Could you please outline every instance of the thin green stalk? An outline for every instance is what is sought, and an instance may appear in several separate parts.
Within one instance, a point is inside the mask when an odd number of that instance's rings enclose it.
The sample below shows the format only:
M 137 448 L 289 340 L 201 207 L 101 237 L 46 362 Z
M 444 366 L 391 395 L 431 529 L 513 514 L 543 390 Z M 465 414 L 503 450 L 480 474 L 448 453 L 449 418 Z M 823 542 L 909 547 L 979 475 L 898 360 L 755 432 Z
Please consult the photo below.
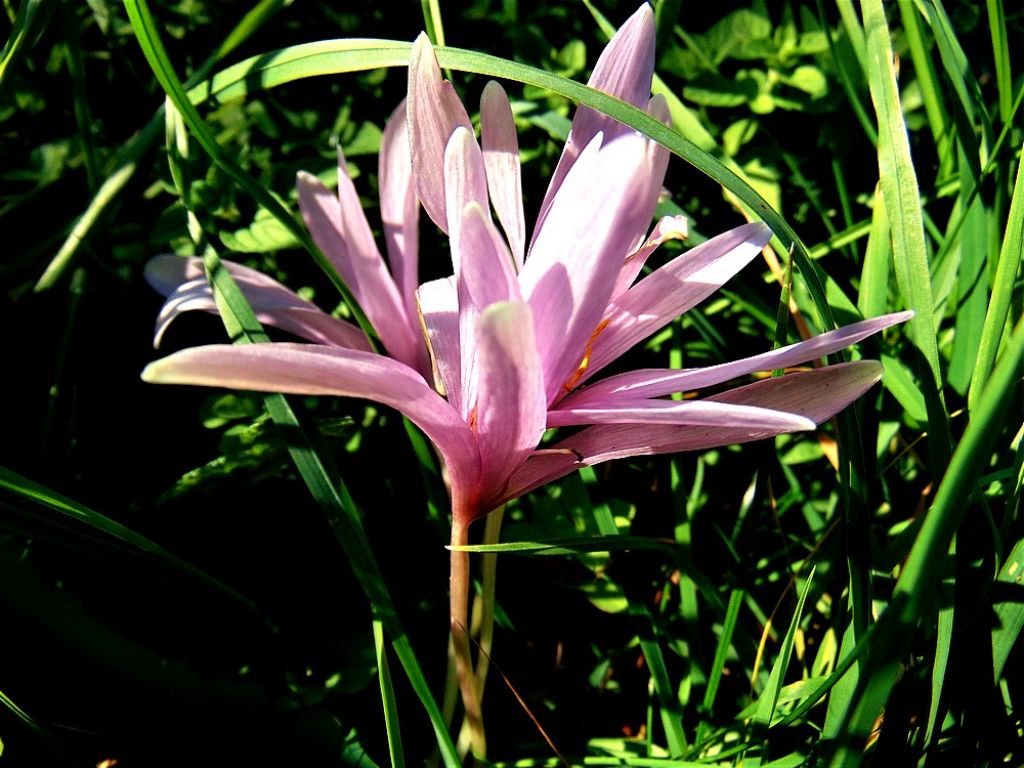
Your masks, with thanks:
M 404 768 L 405 764 L 401 733 L 398 717 L 398 711 L 384 643 L 384 630 L 382 621 L 374 619 L 373 624 L 374 645 L 378 671 L 378 677 L 381 694 L 385 725 L 392 768 Z

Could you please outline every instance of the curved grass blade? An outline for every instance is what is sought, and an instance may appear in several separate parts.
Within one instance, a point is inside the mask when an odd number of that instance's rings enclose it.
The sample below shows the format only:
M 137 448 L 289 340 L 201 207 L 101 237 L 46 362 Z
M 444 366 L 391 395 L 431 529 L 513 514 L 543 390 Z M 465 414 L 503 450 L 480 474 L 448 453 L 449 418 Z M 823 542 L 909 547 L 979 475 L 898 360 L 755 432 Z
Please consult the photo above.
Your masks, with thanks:
M 132 546 L 149 555 L 156 557 L 177 569 L 186 572 L 253 611 L 260 613 L 259 609 L 251 600 L 202 570 L 180 559 L 156 543 L 116 521 L 7 468 L 0 466 L 0 487 L 39 504 Z

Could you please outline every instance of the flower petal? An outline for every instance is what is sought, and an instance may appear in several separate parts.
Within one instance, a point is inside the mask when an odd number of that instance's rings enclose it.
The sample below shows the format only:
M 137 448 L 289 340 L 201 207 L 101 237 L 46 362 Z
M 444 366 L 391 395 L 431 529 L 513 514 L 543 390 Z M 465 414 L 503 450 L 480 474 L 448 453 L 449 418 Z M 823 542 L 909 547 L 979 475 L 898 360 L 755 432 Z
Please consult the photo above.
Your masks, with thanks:
M 650 96 L 655 60 L 655 27 L 653 10 L 644 2 L 616 33 L 603 51 L 588 82 L 588 86 L 618 98 L 640 109 L 646 106 Z M 606 142 L 632 130 L 615 120 L 586 106 L 580 106 L 576 111 L 568 139 L 552 178 L 537 220 L 537 229 L 541 227 L 568 172 L 583 150 L 598 133 L 603 133 Z
M 431 219 L 444 231 L 448 231 L 445 202 L 444 167 L 445 148 L 455 128 L 461 126 L 472 132 L 472 125 L 464 106 L 450 83 L 443 80 L 432 46 L 425 34 L 421 34 L 413 44 L 410 64 L 407 102 L 410 144 L 412 149 L 413 177 L 418 196 Z
M 523 302 L 503 302 L 489 306 L 480 316 L 477 331 L 479 361 L 477 393 L 474 418 L 481 459 L 483 496 L 500 496 L 511 473 L 519 467 L 536 447 L 545 430 L 546 404 L 541 367 L 535 344 L 529 307 Z
M 149 383 L 185 384 L 254 391 L 363 398 L 395 408 L 416 424 L 440 450 L 452 478 L 453 494 L 460 493 L 460 498 L 475 497 L 479 479 L 480 461 L 475 437 L 453 408 L 430 387 L 415 370 L 397 361 L 374 353 L 300 344 L 273 343 L 244 345 L 213 345 L 186 349 L 150 364 L 143 372 L 142 378 Z
M 405 307 L 408 318 L 416 318 L 415 292 L 418 284 L 418 239 L 419 207 L 412 179 L 412 164 L 407 125 L 406 104 L 404 100 L 387 120 L 381 142 L 378 172 L 380 191 L 380 208 L 389 266 Z
M 784 431 L 815 428 L 814 422 L 802 416 L 776 410 L 717 402 L 707 399 L 678 402 L 669 400 L 648 400 L 632 401 L 605 407 L 564 408 L 560 407 L 548 413 L 547 427 L 557 427 L 590 424 L 669 424 L 695 426 L 729 427 L 753 429 L 779 429 Z
M 800 365 L 846 348 L 888 327 L 912 318 L 912 312 L 899 312 L 862 321 L 774 350 L 739 360 L 707 367 L 682 370 L 654 369 L 632 371 L 604 379 L 574 393 L 561 402 L 560 407 L 599 407 L 621 402 L 630 402 L 638 398 L 650 398 L 714 386 L 730 380 L 757 372 Z
M 457 264 L 456 279 L 458 293 L 459 335 L 461 349 L 462 415 L 468 420 L 470 410 L 476 407 L 477 367 L 481 364 L 478 354 L 479 318 L 490 305 L 500 302 L 522 301 L 510 254 L 494 225 L 478 203 L 472 202 L 464 208 L 461 225 L 451 228 L 459 234 L 452 238 L 453 261 Z
M 458 298 L 455 280 L 454 276 L 424 283 L 416 292 L 420 318 L 430 355 L 436 388 L 459 414 L 463 414 Z
M 257 271 L 226 260 L 221 262 L 232 275 L 261 323 L 273 326 L 315 343 L 370 351 L 371 347 L 364 333 L 356 326 L 328 315 L 281 284 Z M 154 258 L 146 265 L 146 278 L 155 289 L 168 296 L 158 316 L 154 337 L 154 346 L 158 347 L 167 328 L 183 312 L 199 310 L 215 314 L 219 312 L 206 276 L 202 260 L 195 257 L 185 258 L 167 255 Z
M 462 221 L 463 212 L 468 204 L 473 203 L 489 217 L 487 185 L 483 156 L 472 131 L 460 126 L 454 130 L 445 149 L 444 162 L 444 179 L 448 232 L 453 244 L 459 241 L 459 227 Z M 452 246 L 452 258 L 455 274 L 459 274 L 462 249 Z
M 574 471 L 577 467 L 625 457 L 708 449 L 712 447 L 746 442 L 769 437 L 789 430 L 681 426 L 638 424 L 600 425 L 589 427 L 534 455 L 511 478 L 504 499 L 509 500 Z M 707 400 L 768 408 L 804 416 L 817 423 L 828 419 L 864 393 L 881 378 L 881 365 L 876 361 L 857 361 L 768 379 L 715 396 Z
M 612 298 L 615 299 L 629 289 L 652 253 L 663 243 L 675 239 L 685 240 L 688 236 L 688 219 L 682 215 L 662 217 L 642 245 L 626 258 L 613 289 Z
M 483 91 L 480 108 L 481 138 L 488 188 L 491 200 L 514 256 L 517 269 L 521 269 L 523 265 L 525 245 L 525 221 L 522 196 L 520 157 L 515 123 L 508 97 L 503 88 L 496 81 L 489 81 Z
M 605 310 L 625 253 L 629 251 L 634 236 L 630 229 L 631 206 L 644 187 L 646 170 L 645 141 L 639 135 L 629 134 L 601 147 L 600 134 L 586 148 L 568 174 L 541 230 L 537 232 L 530 253 L 518 278 L 522 292 L 532 309 L 538 348 L 544 365 L 545 385 L 549 401 L 554 400 L 586 354 L 588 343 Z
M 743 225 L 713 238 L 674 259 L 643 279 L 633 287 L 612 301 L 602 322 L 603 328 L 594 339 L 588 366 L 579 379 L 585 380 L 672 320 L 710 295 L 757 255 L 770 238 L 771 233 L 765 225 L 757 222 Z
M 388 352 L 397 359 L 426 373 L 426 353 L 412 323 L 406 314 L 404 304 L 377 248 L 354 186 L 348 176 L 344 159 L 339 149 L 338 193 L 337 198 L 313 176 L 303 172 L 298 173 L 298 195 L 302 213 L 313 239 L 334 265 L 369 319 Z

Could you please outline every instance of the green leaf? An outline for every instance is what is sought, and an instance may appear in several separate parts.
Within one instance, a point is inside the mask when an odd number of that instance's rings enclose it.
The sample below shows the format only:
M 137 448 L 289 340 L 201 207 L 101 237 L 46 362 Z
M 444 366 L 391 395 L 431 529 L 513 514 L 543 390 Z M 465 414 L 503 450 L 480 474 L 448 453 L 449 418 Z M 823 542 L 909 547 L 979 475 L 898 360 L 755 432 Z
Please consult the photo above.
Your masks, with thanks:
M 299 242 L 295 235 L 276 218 L 270 211 L 262 207 L 257 210 L 251 225 L 233 232 L 222 232 L 219 237 L 226 248 L 237 253 L 265 253 L 296 246 Z

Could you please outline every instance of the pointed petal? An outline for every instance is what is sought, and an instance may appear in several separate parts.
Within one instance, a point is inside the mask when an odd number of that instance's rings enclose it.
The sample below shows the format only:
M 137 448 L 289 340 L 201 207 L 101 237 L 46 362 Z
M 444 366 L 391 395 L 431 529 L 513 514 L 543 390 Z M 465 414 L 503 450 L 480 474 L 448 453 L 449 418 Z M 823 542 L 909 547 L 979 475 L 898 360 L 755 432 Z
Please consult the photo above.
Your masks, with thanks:
M 378 170 L 381 214 L 389 266 L 405 307 L 407 316 L 411 319 L 416 317 L 415 291 L 418 285 L 418 239 L 419 207 L 412 179 L 412 164 L 407 125 L 406 104 L 404 99 L 387 121 L 381 141 Z
M 688 219 L 682 215 L 676 216 L 665 216 L 660 219 L 642 246 L 627 257 L 618 276 L 612 295 L 613 299 L 617 298 L 630 288 L 649 257 L 660 245 L 669 240 L 677 239 L 684 240 L 688 237 Z
M 777 429 L 786 431 L 815 428 L 814 422 L 802 416 L 770 409 L 716 402 L 709 399 L 679 402 L 668 400 L 644 400 L 581 408 L 559 408 L 548 412 L 547 427 L 555 427 L 594 424 L 664 424 L 755 429 Z
M 458 299 L 454 276 L 424 283 L 416 292 L 420 319 L 430 354 L 436 387 L 458 413 L 463 414 Z
M 715 446 L 741 443 L 773 436 L 789 430 L 627 424 L 623 425 L 599 425 L 588 428 L 531 457 L 510 479 L 504 500 L 509 500 L 574 471 L 577 467 L 625 457 L 708 449 Z M 881 378 L 881 365 L 876 361 L 857 361 L 765 380 L 718 395 L 708 400 L 754 406 L 798 414 L 819 423 L 829 418 L 865 392 Z
M 472 125 L 463 105 L 451 84 L 443 80 L 433 49 L 425 34 L 421 34 L 414 43 L 411 54 L 407 100 L 410 143 L 412 149 L 413 177 L 417 193 L 428 215 L 443 231 L 448 232 L 445 203 L 444 168 L 445 147 L 455 128 L 461 126 L 472 132 Z
M 444 177 L 448 232 L 451 240 L 454 244 L 460 239 L 458 229 L 467 204 L 474 203 L 489 216 L 489 210 L 486 178 L 482 153 L 472 132 L 460 126 L 455 129 L 445 150 L 444 163 Z M 452 246 L 452 257 L 455 274 L 459 273 L 460 267 L 461 249 Z
M 459 227 L 452 227 L 452 231 L 458 231 L 458 237 L 452 240 L 453 261 L 457 263 L 456 281 L 458 293 L 459 334 L 461 348 L 462 414 L 466 419 L 476 403 L 477 367 L 480 363 L 478 356 L 479 318 L 488 307 L 499 302 L 522 301 L 510 254 L 494 225 L 477 203 L 471 203 L 465 207 Z
M 481 139 L 490 197 L 509 244 L 518 270 L 522 268 L 525 248 L 525 221 L 522 196 L 520 157 L 515 123 L 508 97 L 503 88 L 496 81 L 489 81 L 482 92 L 480 112 Z
M 370 351 L 371 347 L 363 332 L 357 327 L 327 314 L 273 279 L 257 271 L 229 261 L 221 261 L 236 281 L 261 323 L 273 326 L 315 343 Z M 153 259 L 146 265 L 146 278 L 155 289 L 168 296 L 158 316 L 153 345 L 159 347 L 164 333 L 172 322 L 184 312 L 196 310 L 217 314 L 218 309 L 204 271 L 202 260 L 194 257 L 161 256 Z
M 589 407 L 612 402 L 658 397 L 678 392 L 691 391 L 714 386 L 736 378 L 758 372 L 800 365 L 846 348 L 888 327 L 906 321 L 912 316 L 912 312 L 899 312 L 862 321 L 774 350 L 739 360 L 707 367 L 683 370 L 653 369 L 629 372 L 604 379 L 574 393 L 561 402 L 560 407 Z
M 533 312 L 538 349 L 542 360 L 549 403 L 559 394 L 586 354 L 588 343 L 604 313 L 617 275 L 633 238 L 628 222 L 631 204 L 643 188 L 646 161 L 644 140 L 636 135 L 627 135 L 600 148 L 600 135 L 587 147 L 569 173 L 543 227 L 536 235 L 530 255 L 519 275 L 521 289 Z
M 302 213 L 313 239 L 334 265 L 369 319 L 388 352 L 397 359 L 418 368 L 427 363 L 419 338 L 405 312 L 404 304 L 377 248 L 354 186 L 347 174 L 344 160 L 339 150 L 338 194 L 337 198 L 313 176 L 302 172 L 298 173 L 298 196 Z
M 489 306 L 481 315 L 477 331 L 479 360 L 475 423 L 481 459 L 482 473 L 481 483 L 484 495 L 500 496 L 510 474 L 519 467 L 536 447 L 545 430 L 546 404 L 541 367 L 535 344 L 529 307 L 521 302 L 503 302 Z
M 654 50 L 656 32 L 653 11 L 645 2 L 614 35 L 602 53 L 588 82 L 588 86 L 618 98 L 640 109 L 646 108 L 651 91 L 655 59 Z M 580 106 L 576 111 L 568 139 L 549 186 L 537 220 L 538 229 L 546 218 L 555 196 L 569 170 L 581 152 L 598 133 L 604 133 L 606 142 L 631 130 L 622 124 L 588 107 Z
M 150 364 L 143 373 L 143 379 L 150 383 L 185 384 L 267 392 L 363 398 L 395 408 L 416 424 L 440 450 L 453 479 L 453 493 L 469 494 L 478 482 L 480 467 L 475 437 L 459 416 L 422 378 L 416 371 L 401 363 L 378 354 L 309 345 L 273 343 L 244 345 L 212 345 L 184 350 Z
M 770 230 L 760 222 L 740 226 L 707 241 L 676 258 L 646 277 L 629 290 L 612 301 L 604 318 L 604 327 L 594 340 L 588 367 L 579 380 L 585 380 L 625 352 L 710 295 L 757 255 L 770 238 Z

